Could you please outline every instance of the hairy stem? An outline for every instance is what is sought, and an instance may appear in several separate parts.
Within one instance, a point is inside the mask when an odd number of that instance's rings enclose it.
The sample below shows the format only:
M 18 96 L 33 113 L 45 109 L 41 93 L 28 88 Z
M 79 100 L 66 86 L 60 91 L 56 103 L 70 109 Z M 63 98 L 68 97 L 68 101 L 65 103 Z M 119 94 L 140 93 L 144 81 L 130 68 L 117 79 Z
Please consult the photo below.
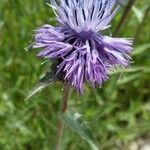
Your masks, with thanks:
M 60 117 L 59 120 L 57 132 L 56 142 L 56 146 L 55 150 L 61 150 L 61 147 L 60 147 L 64 131 L 65 126 L 63 121 Z M 65 82 L 64 85 L 62 97 L 60 111 L 61 114 L 65 113 L 67 109 L 67 104 L 69 93 L 69 87 Z
M 136 0 L 129 0 L 129 1 L 126 7 L 125 8 L 124 12 L 119 22 L 113 35 L 113 36 L 117 36 L 117 34 L 118 34 L 120 30 L 128 15 L 135 1 Z

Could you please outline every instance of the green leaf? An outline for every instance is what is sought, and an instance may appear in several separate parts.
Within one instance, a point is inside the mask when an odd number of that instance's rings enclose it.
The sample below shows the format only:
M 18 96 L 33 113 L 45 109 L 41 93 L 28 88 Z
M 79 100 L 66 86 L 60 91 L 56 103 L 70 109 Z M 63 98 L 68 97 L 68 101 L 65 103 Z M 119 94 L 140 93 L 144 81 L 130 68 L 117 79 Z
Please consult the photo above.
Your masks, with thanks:
M 141 75 L 141 73 L 136 73 L 138 74 L 134 74 L 119 80 L 118 83 L 118 85 L 125 84 L 130 82 L 140 77 Z
M 84 127 L 86 126 L 82 124 L 82 127 L 81 124 L 76 118 L 75 115 L 72 114 L 71 111 L 68 111 L 66 112 L 61 115 L 62 119 L 66 124 L 67 126 L 77 133 L 91 146 L 92 150 L 99 150 L 99 149 L 93 141 L 91 135 L 90 133 L 89 135 L 89 130 L 86 129 L 88 128 Z
M 124 73 L 132 73 L 139 72 L 150 73 L 150 68 L 145 66 L 143 66 L 137 67 L 139 66 L 135 67 L 123 68 L 117 68 L 117 70 L 115 71 L 110 72 L 109 75 L 112 75 Z
M 48 71 L 44 77 L 40 79 L 39 83 L 37 83 L 29 93 L 27 96 L 28 97 L 24 100 L 26 101 L 39 92 L 40 92 L 52 83 L 56 80 L 56 79 L 53 73 L 49 72 Z
M 136 48 L 135 49 L 132 54 L 134 56 L 141 54 L 150 48 L 150 44 L 148 43 L 149 44 L 145 44 Z
M 0 19 L 0 29 L 3 27 L 4 23 L 4 21 L 3 23 Z
M 133 6 L 132 9 L 139 22 L 142 22 L 144 15 L 143 11 L 142 11 L 138 8 L 135 6 Z
M 125 73 L 132 73 L 141 71 L 143 69 L 140 67 L 131 67 L 127 68 L 117 68 L 117 70 L 113 71 L 112 70 L 109 74 L 111 75 Z

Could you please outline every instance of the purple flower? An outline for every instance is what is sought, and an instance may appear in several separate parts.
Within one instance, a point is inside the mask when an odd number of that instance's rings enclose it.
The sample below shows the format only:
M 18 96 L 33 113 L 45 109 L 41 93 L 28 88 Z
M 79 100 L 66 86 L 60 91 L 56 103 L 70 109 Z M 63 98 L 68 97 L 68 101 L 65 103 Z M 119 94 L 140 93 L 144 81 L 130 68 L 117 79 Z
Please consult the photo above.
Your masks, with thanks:
M 94 87 L 98 84 L 100 85 L 108 79 L 108 74 L 109 70 L 113 68 L 117 65 L 124 67 L 128 65 L 130 59 L 129 55 L 132 49 L 132 39 L 120 38 L 115 38 L 107 36 L 102 36 L 101 31 L 109 28 L 111 26 L 109 24 L 118 10 L 119 6 L 117 0 L 62 0 L 58 2 L 55 0 L 51 0 L 51 5 L 57 17 L 58 23 L 59 21 L 59 26 L 53 27 L 49 25 L 45 25 L 35 31 L 33 48 L 40 48 L 44 49 L 38 54 L 39 57 L 43 57 L 51 60 L 55 60 L 57 63 L 53 69 L 55 70 L 55 75 L 62 79 L 66 81 L 72 86 L 73 86 L 81 93 L 83 93 L 83 87 L 82 89 L 83 82 L 88 82 Z

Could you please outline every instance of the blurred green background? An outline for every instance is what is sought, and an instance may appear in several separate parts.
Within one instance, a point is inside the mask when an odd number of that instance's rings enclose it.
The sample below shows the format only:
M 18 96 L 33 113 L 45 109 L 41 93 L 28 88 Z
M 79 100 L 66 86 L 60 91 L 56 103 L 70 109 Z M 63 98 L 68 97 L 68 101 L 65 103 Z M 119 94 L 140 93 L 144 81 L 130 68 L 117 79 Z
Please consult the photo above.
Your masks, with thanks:
M 54 84 L 49 87 L 26 102 L 24 100 L 33 86 L 46 71 L 48 69 L 48 65 L 41 65 L 43 60 L 40 60 L 36 57 L 37 51 L 32 51 L 26 52 L 24 49 L 29 43 L 32 36 L 33 30 L 42 25 L 47 23 L 52 24 L 56 24 L 53 20 L 54 15 L 50 7 L 46 5 L 44 0 L 1 0 L 0 3 L 0 150 L 53 150 L 57 128 L 59 108 L 62 90 L 61 84 Z M 69 99 L 69 109 L 73 110 L 80 116 L 80 122 L 85 124 L 91 130 L 96 142 L 101 148 L 103 150 L 122 150 L 123 146 L 139 138 L 148 137 L 150 136 L 150 50 L 150 15 L 144 15 L 147 8 L 150 4 L 150 0 L 137 0 L 129 14 L 118 35 L 120 37 L 135 37 L 134 50 L 132 54 L 133 60 L 131 66 L 124 70 L 118 70 L 114 73 L 112 73 L 110 80 L 104 84 L 102 88 L 92 89 L 88 86 L 85 87 L 86 90 L 84 95 L 80 96 L 72 89 Z M 67 127 L 63 139 L 62 146 L 62 150 L 86 150 L 90 149 L 89 145 L 74 132 Z M 113 32 L 123 12 L 123 7 L 113 21 L 112 30 Z

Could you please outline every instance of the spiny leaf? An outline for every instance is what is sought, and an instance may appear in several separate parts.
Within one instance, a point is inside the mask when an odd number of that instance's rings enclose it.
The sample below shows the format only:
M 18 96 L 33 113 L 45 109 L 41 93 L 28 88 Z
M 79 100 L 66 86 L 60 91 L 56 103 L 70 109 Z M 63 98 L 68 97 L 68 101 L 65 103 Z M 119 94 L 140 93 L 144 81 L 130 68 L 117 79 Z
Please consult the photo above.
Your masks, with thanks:
M 149 67 L 141 66 L 139 67 L 133 67 L 125 68 L 121 69 L 123 68 L 118 68 L 116 71 L 108 73 L 111 75 L 119 74 L 124 73 L 132 73 L 139 72 L 150 73 L 150 68 Z
M 26 101 L 39 92 L 46 88 L 49 84 L 53 83 L 56 79 L 56 78 L 53 73 L 49 72 L 47 72 L 45 76 L 42 78 L 40 80 L 33 88 L 29 93 L 27 96 L 28 97 L 24 100 Z
M 112 75 L 120 73 L 132 73 L 136 72 L 141 71 L 141 67 L 131 67 L 129 68 L 124 68 L 123 69 L 121 68 L 116 69 L 118 70 L 112 71 L 108 74 Z
M 141 76 L 141 73 L 136 73 L 138 74 L 134 74 L 119 80 L 118 83 L 118 85 L 125 84 L 134 80 Z
M 150 48 L 150 43 L 146 44 L 145 44 L 136 48 L 135 49 L 132 54 L 133 56 L 138 55 L 144 52 Z
M 100 149 L 96 146 L 91 137 L 91 134 L 89 134 L 89 130 L 84 129 L 87 127 L 83 127 L 83 123 L 81 127 L 81 123 L 78 121 L 76 119 L 74 115 L 72 115 L 70 111 L 68 111 L 66 112 L 65 113 L 61 115 L 62 119 L 66 124 L 67 126 L 77 133 L 91 146 L 92 150 L 98 150 Z

